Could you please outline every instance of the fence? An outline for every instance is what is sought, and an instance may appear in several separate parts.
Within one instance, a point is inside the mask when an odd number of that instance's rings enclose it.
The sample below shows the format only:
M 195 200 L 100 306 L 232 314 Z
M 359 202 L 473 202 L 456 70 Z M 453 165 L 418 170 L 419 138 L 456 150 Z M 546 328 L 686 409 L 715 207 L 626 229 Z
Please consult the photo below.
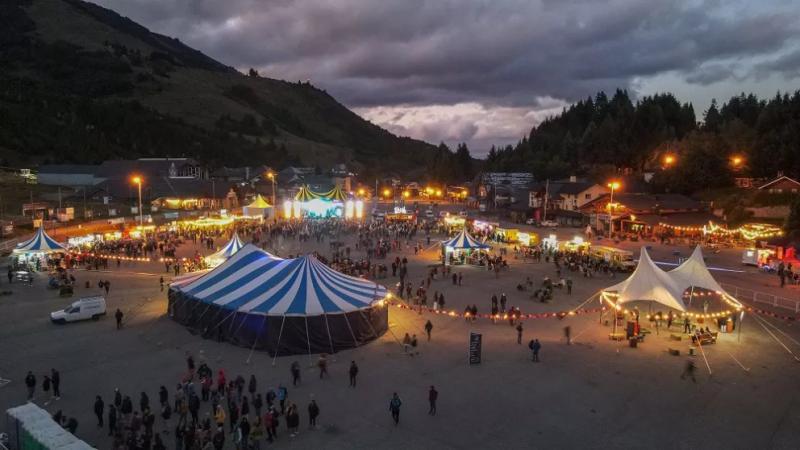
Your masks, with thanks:
M 723 283 L 720 285 L 730 294 L 736 298 L 748 302 L 757 303 L 769 305 L 780 308 L 791 310 L 796 313 L 800 313 L 800 300 L 795 300 L 770 294 Z

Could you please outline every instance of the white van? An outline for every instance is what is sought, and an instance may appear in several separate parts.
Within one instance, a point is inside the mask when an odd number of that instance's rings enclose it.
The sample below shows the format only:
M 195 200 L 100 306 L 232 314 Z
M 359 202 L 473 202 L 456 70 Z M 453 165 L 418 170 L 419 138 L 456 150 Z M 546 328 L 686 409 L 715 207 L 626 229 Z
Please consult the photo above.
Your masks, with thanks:
M 82 298 L 74 302 L 68 307 L 62 310 L 57 311 L 50 313 L 51 319 L 54 323 L 62 323 L 78 321 L 90 319 L 97 320 L 101 316 L 106 314 L 106 299 L 102 296 L 95 296 Z

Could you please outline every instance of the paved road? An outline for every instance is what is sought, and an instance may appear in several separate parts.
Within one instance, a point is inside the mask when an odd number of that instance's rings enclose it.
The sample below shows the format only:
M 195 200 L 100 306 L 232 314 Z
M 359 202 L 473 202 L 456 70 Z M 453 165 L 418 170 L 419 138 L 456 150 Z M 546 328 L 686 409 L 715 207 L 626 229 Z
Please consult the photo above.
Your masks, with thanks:
M 0 299 L 0 375 L 12 381 L 0 390 L 0 409 L 24 402 L 23 377 L 28 368 L 40 376 L 52 366 L 61 369 L 63 398 L 45 407 L 79 418 L 78 435 L 99 448 L 110 448 L 107 436 L 93 425 L 92 400 L 99 393 L 108 401 L 115 387 L 137 400 L 139 392 L 148 391 L 152 403 L 161 384 L 171 389 L 185 371 L 184 357 L 190 353 L 229 374 L 257 374 L 260 391 L 283 382 L 289 386 L 289 399 L 301 405 L 301 435 L 289 439 L 283 419 L 277 447 L 352 449 L 396 448 L 493 449 L 524 448 L 799 448 L 800 395 L 795 382 L 800 365 L 764 328 L 770 329 L 792 352 L 800 352 L 800 332 L 775 320 L 747 322 L 740 335 L 723 335 L 718 344 L 704 348 L 712 376 L 703 358 L 697 356 L 698 384 L 679 378 L 686 358 L 667 355 L 669 347 L 687 350 L 687 343 L 670 341 L 663 329 L 636 349 L 606 339 L 609 328 L 600 324 L 600 314 L 574 316 L 565 320 L 541 319 L 525 322 L 524 340 L 537 337 L 543 342 L 542 363 L 530 363 L 527 349 L 515 344 L 515 331 L 506 324 L 427 315 L 395 308 L 390 310 L 390 331 L 377 341 L 334 356 L 329 379 L 319 380 L 308 355 L 276 358 L 244 348 L 202 340 L 165 317 L 165 295 L 159 291 L 157 279 L 164 267 L 154 263 L 126 263 L 108 272 L 77 272 L 78 282 L 110 279 L 109 308 L 126 310 L 126 328 L 115 332 L 112 318 L 62 326 L 50 324 L 46 314 L 68 302 L 45 288 L 41 277 L 33 287 L 10 286 L 14 294 Z M 510 304 L 520 305 L 524 312 L 555 311 L 573 308 L 613 280 L 576 278 L 573 296 L 557 290 L 553 305 L 534 303 L 512 288 L 527 275 L 536 280 L 555 273 L 552 265 L 511 261 L 512 268 L 499 277 L 477 268 L 464 267 L 464 286 L 457 287 L 446 281 L 434 281 L 432 289 L 445 293 L 448 304 L 457 311 L 474 302 L 484 312 L 493 293 L 507 292 Z M 434 323 L 433 342 L 421 342 L 419 356 L 406 356 L 397 341 L 405 332 L 423 335 L 423 325 L 428 318 Z M 483 360 L 477 367 L 466 364 L 468 332 L 477 331 L 484 335 Z M 411 280 L 421 280 L 436 251 L 416 256 L 409 250 Z M 281 255 L 316 248 L 325 254 L 327 246 L 291 241 L 280 242 L 273 250 Z M 305 407 L 312 396 L 321 405 L 320 430 L 307 430 Z M 398 392 L 403 400 L 400 426 L 392 425 L 387 404 L 392 392 Z M 434 384 L 440 392 L 438 416 L 427 416 L 427 387 Z M 295 388 L 289 385 L 289 366 L 295 359 L 304 366 L 302 386 Z M 348 388 L 346 372 L 351 359 L 361 366 L 358 388 Z M 570 324 L 576 345 L 566 346 L 561 331 Z M 80 289 L 77 295 L 94 293 L 96 288 Z M 184 246 L 180 251 L 193 254 L 193 246 Z

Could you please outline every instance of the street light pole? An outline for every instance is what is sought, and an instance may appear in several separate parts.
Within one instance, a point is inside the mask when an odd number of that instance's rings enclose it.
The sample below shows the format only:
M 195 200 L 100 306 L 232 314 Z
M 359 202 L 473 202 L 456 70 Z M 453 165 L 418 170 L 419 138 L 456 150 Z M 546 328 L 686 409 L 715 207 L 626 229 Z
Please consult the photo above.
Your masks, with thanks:
M 137 182 L 138 188 L 138 195 L 139 207 L 138 205 L 139 213 L 139 219 L 140 227 L 143 227 L 143 220 L 142 199 L 142 192 L 141 179 L 138 184 Z

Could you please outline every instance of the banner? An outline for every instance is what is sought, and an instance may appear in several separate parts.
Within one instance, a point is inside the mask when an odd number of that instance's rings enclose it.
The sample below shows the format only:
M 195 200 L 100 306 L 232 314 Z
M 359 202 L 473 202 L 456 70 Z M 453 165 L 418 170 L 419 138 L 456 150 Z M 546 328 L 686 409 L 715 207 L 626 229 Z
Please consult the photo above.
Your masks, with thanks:
M 469 364 L 480 364 L 481 362 L 482 334 L 481 333 L 470 332 L 469 339 Z

